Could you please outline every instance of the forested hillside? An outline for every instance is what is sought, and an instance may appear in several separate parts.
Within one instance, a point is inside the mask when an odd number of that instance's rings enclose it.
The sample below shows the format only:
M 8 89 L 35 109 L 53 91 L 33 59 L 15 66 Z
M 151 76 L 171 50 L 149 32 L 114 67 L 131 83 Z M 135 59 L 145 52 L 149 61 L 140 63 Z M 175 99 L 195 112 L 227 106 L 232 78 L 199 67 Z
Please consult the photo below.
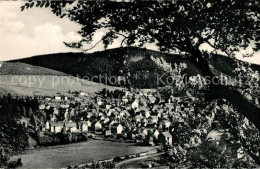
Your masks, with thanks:
M 0 97 L 0 167 L 7 166 L 9 162 L 9 157 L 13 154 L 21 151 L 24 150 L 29 147 L 29 133 L 28 129 L 24 127 L 23 123 L 21 121 L 22 118 L 27 117 L 27 118 L 33 115 L 33 111 L 34 113 L 38 108 L 38 104 L 37 100 L 28 98 L 24 100 L 23 98 L 14 98 L 9 94 L 10 95 Z
M 149 71 L 149 74 L 153 74 L 155 72 L 160 73 L 158 66 L 149 58 L 152 56 L 156 58 L 159 57 L 164 58 L 168 62 L 173 64 L 186 63 L 188 68 L 183 72 L 189 76 L 197 75 L 200 71 L 187 59 L 183 55 L 183 57 L 176 55 L 172 55 L 155 51 L 140 48 L 130 47 L 125 48 L 120 48 L 97 52 L 89 54 L 77 53 L 64 53 L 36 56 L 28 58 L 18 60 L 14 60 L 11 62 L 17 62 L 17 61 L 47 68 L 67 73 L 74 76 L 78 75 L 82 77 L 86 76 L 90 77 L 102 75 L 103 76 L 116 76 L 123 75 L 129 72 L 130 74 L 140 73 L 141 69 L 144 72 Z M 140 85 L 137 87 L 150 87 Z
M 126 47 L 124 48 L 119 48 L 98 52 L 88 54 L 80 53 L 62 53 L 45 55 L 37 56 L 32 57 L 23 59 L 10 61 L 13 62 L 17 62 L 17 61 L 29 64 L 43 67 L 67 73 L 74 76 L 78 75 L 82 77 L 90 77 L 102 75 L 103 76 L 115 76 L 124 75 L 127 73 L 131 74 L 148 72 L 152 80 L 154 73 L 162 73 L 157 66 L 150 58 L 152 55 L 155 58 L 163 58 L 166 62 L 170 64 L 174 67 L 175 64 L 185 63 L 188 67 L 182 72 L 189 77 L 194 76 L 201 73 L 201 68 L 196 66 L 184 55 L 174 55 L 146 49 L 134 47 Z M 224 56 L 219 55 L 217 56 L 212 56 L 207 60 L 213 68 L 221 72 L 234 77 L 235 75 L 233 71 L 235 67 L 235 60 Z M 136 88 L 137 87 L 156 87 L 147 82 L 147 84 L 137 84 Z M 260 65 L 251 65 L 253 69 L 260 70 Z M 145 80 L 139 80 L 143 83 Z M 133 80 L 132 83 L 136 83 Z

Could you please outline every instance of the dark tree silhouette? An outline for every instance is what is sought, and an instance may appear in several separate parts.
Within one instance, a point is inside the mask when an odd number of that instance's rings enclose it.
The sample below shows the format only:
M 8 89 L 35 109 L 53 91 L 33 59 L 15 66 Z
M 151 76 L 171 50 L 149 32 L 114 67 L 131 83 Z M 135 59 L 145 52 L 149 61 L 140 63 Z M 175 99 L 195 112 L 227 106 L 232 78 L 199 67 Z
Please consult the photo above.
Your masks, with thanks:
M 42 1 L 30 1 L 20 8 L 22 9 L 34 7 L 50 7 L 53 13 L 61 17 L 67 16 L 72 21 L 80 24 L 83 27 L 77 32 L 82 36 L 82 40 L 78 42 L 65 43 L 68 47 L 80 48 L 84 51 L 89 49 L 83 49 L 84 44 L 91 42 L 95 31 L 104 28 L 109 31 L 100 39 L 106 47 L 121 35 L 123 38 L 121 45 L 132 45 L 136 43 L 141 46 L 147 43 L 156 43 L 159 48 L 167 51 L 176 50 L 184 52 L 190 56 L 190 60 L 196 65 L 202 69 L 203 75 L 212 76 L 210 69 L 206 60 L 199 48 L 201 44 L 206 43 L 213 47 L 214 49 L 226 52 L 229 56 L 240 48 L 245 48 L 249 46 L 251 40 L 257 41 L 255 50 L 259 50 L 260 30 L 260 14 L 259 16 L 260 5 L 259 1 L 255 0 L 246 1 L 244 0 L 217 0 L 213 1 L 201 0 L 192 0 L 154 1 L 130 0 L 130 2 L 98 1 L 69 1 L 59 1 L 46 0 Z M 72 4 L 70 9 L 67 4 Z

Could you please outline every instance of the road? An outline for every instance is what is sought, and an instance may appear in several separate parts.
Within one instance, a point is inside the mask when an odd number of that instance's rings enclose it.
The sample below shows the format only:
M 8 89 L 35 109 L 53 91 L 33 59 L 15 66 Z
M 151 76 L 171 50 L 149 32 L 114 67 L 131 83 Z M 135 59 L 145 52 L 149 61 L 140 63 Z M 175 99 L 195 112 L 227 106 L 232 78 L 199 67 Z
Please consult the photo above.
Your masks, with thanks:
M 135 161 L 137 161 L 151 157 L 162 155 L 166 153 L 167 152 L 160 152 L 162 153 L 151 154 L 153 155 L 148 155 L 140 157 L 137 157 L 125 160 L 120 162 L 115 165 L 115 168 L 124 168 L 125 165 L 131 163 Z

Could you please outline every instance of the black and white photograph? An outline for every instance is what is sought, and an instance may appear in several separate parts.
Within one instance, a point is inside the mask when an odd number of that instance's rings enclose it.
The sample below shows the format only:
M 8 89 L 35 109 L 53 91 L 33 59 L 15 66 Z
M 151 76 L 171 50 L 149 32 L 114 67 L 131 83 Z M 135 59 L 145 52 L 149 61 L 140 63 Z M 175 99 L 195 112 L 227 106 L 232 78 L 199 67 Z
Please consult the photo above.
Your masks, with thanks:
M 260 0 L 255 0 L 0 0 L 0 168 L 37 169 L 100 169 L 134 169 L 149 168 L 153 169 L 196 168 L 260 168 Z

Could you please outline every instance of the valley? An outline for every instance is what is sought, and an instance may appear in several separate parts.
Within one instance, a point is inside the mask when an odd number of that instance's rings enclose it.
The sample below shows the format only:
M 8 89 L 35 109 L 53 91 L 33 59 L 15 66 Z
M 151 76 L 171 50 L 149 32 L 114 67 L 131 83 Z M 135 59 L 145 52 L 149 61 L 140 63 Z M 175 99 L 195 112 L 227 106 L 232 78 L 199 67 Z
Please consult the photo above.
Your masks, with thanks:
M 73 53 L 53 54 L 22 59 L 3 63 L 0 69 L 0 93 L 4 102 L 14 102 L 14 108 L 10 108 L 7 104 L 3 104 L 0 110 L 16 113 L 15 115 L 9 114 L 12 120 L 21 119 L 17 122 L 18 128 L 22 126 L 21 137 L 28 138 L 36 142 L 35 146 L 51 146 L 37 148 L 33 150 L 27 150 L 29 141 L 25 139 L 18 155 L 11 157 L 13 159 L 22 158 L 23 167 L 47 166 L 45 160 L 35 163 L 39 158 L 43 159 L 47 153 L 52 159 L 47 159 L 49 166 L 65 167 L 73 164 L 77 169 L 77 163 L 86 166 L 89 161 L 94 160 L 94 165 L 115 165 L 122 160 L 119 156 L 128 157 L 129 153 L 133 153 L 137 156 L 145 150 L 157 148 L 165 154 L 169 161 L 175 161 L 179 164 L 188 157 L 191 162 L 194 158 L 187 153 L 198 153 L 202 148 L 196 148 L 206 144 L 206 147 L 216 147 L 220 140 L 208 140 L 207 136 L 215 126 L 222 116 L 226 116 L 232 122 L 224 121 L 233 132 L 223 147 L 235 138 L 242 142 L 235 142 L 239 146 L 225 152 L 233 154 L 224 158 L 241 162 L 241 160 L 235 157 L 239 148 L 247 147 L 246 159 L 250 158 L 250 164 L 255 165 L 252 159 L 257 159 L 255 152 L 251 152 L 252 147 L 259 144 L 249 138 L 236 134 L 241 125 L 248 125 L 249 129 L 243 129 L 244 131 L 255 132 L 259 126 L 257 122 L 259 108 L 249 101 L 245 100 L 244 93 L 250 96 L 250 91 L 241 88 L 241 93 L 237 92 L 238 87 L 232 84 L 236 75 L 233 71 L 236 62 L 219 55 L 217 62 L 213 56 L 209 60 L 210 67 L 215 76 L 221 80 L 228 77 L 232 79 L 231 83 L 224 82 L 222 88 L 213 88 L 204 83 L 205 79 L 201 74 L 201 69 L 193 64 L 185 55 L 181 56 L 167 54 L 144 49 L 131 48 L 119 48 L 91 54 Z M 119 145 L 118 141 L 136 143 L 129 145 L 116 149 L 114 143 Z M 108 163 L 99 164 L 98 161 L 110 157 L 114 158 Z M 173 84 L 163 83 L 175 76 L 183 79 L 179 81 L 173 78 Z M 93 140 L 93 137 L 99 137 L 110 140 L 105 142 Z M 234 96 L 243 99 L 245 104 L 239 104 L 239 100 L 233 100 Z M 161 79 L 161 84 L 156 83 L 159 74 L 166 77 Z M 56 160 L 52 155 L 56 156 L 59 151 L 65 152 Z M 104 149 L 103 145 L 107 145 L 107 151 L 96 152 L 100 149 Z M 252 71 L 258 70 L 260 66 L 252 65 Z M 4 131 L 8 136 L 8 128 L 3 124 Z M 94 150 L 88 149 L 88 145 L 93 146 Z M 95 156 L 88 156 L 90 150 Z M 250 142 L 251 146 L 246 145 L 245 142 Z M 3 113 L 3 119 L 8 117 Z M 20 146 L 15 141 L 15 146 Z M 245 123 L 249 119 L 251 123 Z M 256 132 L 255 138 L 259 137 Z M 66 152 L 71 152 L 68 156 Z M 222 74 L 226 77 L 222 78 Z

